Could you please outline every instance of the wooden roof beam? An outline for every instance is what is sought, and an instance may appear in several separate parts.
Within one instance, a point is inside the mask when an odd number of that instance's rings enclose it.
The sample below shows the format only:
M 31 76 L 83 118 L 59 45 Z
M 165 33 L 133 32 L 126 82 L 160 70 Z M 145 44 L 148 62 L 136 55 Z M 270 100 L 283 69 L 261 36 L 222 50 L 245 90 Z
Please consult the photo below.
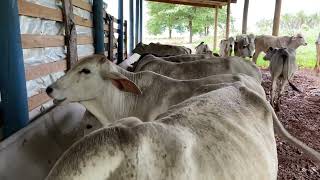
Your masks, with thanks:
M 149 1 L 158 2 L 174 4 L 188 5 L 193 6 L 202 7 L 206 7 L 215 8 L 216 6 L 220 8 L 222 8 L 220 7 L 228 4 L 224 2 L 219 2 L 204 0 L 195 1 L 193 0 L 146 0 Z

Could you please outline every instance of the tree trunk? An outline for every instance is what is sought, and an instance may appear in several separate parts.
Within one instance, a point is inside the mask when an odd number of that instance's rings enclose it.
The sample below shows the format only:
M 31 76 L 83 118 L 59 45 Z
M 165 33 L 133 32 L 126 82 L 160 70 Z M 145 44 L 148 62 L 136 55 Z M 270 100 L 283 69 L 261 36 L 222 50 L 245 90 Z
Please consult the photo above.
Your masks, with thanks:
M 204 27 L 204 35 L 207 36 L 207 27 Z
M 169 29 L 169 39 L 173 38 L 172 37 L 172 29 Z
M 189 43 L 192 43 L 192 38 L 193 34 L 192 29 L 192 19 L 189 19 Z
M 206 33 L 208 37 L 209 34 L 209 25 L 207 28 L 207 32 Z

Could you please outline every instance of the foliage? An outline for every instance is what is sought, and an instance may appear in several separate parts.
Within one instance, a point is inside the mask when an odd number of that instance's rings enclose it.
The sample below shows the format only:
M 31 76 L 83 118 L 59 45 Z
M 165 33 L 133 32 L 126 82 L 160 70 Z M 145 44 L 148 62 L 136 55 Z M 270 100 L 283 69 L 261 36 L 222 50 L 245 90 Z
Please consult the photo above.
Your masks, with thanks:
M 313 14 L 309 15 L 306 14 L 302 11 L 301 11 L 295 14 L 285 14 L 281 16 L 280 25 L 280 34 L 287 35 L 291 35 L 295 34 L 299 32 L 307 31 L 310 29 L 320 28 L 320 14 L 318 13 Z M 261 34 L 271 34 L 272 30 L 272 19 L 262 19 L 256 23 L 257 28 L 258 27 L 260 35 Z
M 181 5 L 177 5 L 162 3 L 148 2 L 148 6 L 150 18 L 147 23 L 147 28 L 150 33 L 154 35 L 158 35 L 161 34 L 167 30 L 169 31 L 169 37 L 171 37 L 171 31 L 175 30 L 180 33 L 187 31 L 185 30 L 191 31 L 190 36 L 191 41 L 192 35 L 196 33 L 201 34 L 208 35 L 210 28 L 213 28 L 214 20 L 214 8 L 206 8 L 196 7 Z M 219 10 L 218 21 L 218 27 L 221 31 L 225 32 L 226 16 L 226 8 L 224 8 Z M 233 23 L 234 21 L 231 17 L 231 28 L 234 28 Z

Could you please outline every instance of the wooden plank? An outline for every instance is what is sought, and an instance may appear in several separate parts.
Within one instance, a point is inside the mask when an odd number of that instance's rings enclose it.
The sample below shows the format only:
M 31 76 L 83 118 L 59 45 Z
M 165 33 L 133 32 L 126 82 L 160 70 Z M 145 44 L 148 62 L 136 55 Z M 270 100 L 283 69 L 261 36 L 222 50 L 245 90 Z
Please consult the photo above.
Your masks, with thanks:
M 67 48 L 67 67 L 68 71 L 78 60 L 77 49 L 77 38 L 76 27 L 74 22 L 74 18 L 73 9 L 72 0 L 63 0 L 63 10 L 65 29 L 65 41 Z
M 39 78 L 49 74 L 66 70 L 66 61 L 65 59 L 63 60 L 59 60 L 55 62 L 47 63 L 33 66 L 29 66 L 25 68 L 26 81 L 27 80 L 31 80 Z
M 113 24 L 114 18 L 112 15 L 109 22 L 109 30 L 108 37 L 109 41 L 108 58 L 109 60 L 113 61 L 113 39 L 114 31 L 113 33 L 114 29 Z
M 64 38 L 64 36 L 59 36 L 53 35 L 55 36 L 50 35 L 50 36 L 27 34 L 22 34 L 21 37 L 22 44 L 22 48 L 26 49 L 30 48 L 49 47 L 60 47 L 65 45 Z
M 24 1 L 25 0 L 18 0 L 19 14 L 22 15 L 28 16 L 35 17 L 52 20 L 58 21 L 62 22 L 63 16 L 61 10 L 55 9 L 50 8 L 32 3 Z
M 79 16 L 76 15 L 74 16 L 75 24 L 82 26 L 89 27 L 93 27 L 93 22 L 90 20 L 83 18 Z
M 63 20 L 63 15 L 62 10 L 58 9 L 54 9 L 39 5 L 33 3 L 27 2 L 23 0 L 19 0 L 19 13 L 20 15 L 29 16 L 33 17 L 40 18 L 62 22 Z M 77 15 L 74 15 L 74 20 L 75 24 L 82 26 L 89 27 L 93 27 L 93 23 L 92 21 L 81 17 Z
M 93 44 L 94 42 L 93 37 L 91 36 L 79 36 L 77 37 L 78 41 L 78 44 L 82 44 L 80 45 L 87 44 Z
M 50 100 L 52 99 L 44 92 L 41 93 L 33 96 L 28 99 L 28 103 L 29 111 L 30 111 L 49 101 Z
M 72 3 L 73 5 L 77 7 L 87 11 L 92 12 L 92 5 L 88 3 L 83 1 L 84 0 L 73 0 Z

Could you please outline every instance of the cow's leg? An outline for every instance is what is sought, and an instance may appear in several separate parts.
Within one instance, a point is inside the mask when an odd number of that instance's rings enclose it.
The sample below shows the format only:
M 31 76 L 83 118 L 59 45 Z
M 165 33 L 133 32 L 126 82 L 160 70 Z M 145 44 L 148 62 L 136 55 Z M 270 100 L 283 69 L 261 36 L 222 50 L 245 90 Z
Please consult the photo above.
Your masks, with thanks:
M 261 52 L 261 50 L 256 50 L 254 54 L 252 59 L 255 64 L 256 64 L 258 57 Z
M 276 90 L 277 85 L 277 81 L 276 78 L 272 78 L 272 82 L 271 93 L 270 92 L 271 96 L 270 100 L 271 102 L 271 104 L 274 108 L 274 101 L 275 95 L 277 88 Z

